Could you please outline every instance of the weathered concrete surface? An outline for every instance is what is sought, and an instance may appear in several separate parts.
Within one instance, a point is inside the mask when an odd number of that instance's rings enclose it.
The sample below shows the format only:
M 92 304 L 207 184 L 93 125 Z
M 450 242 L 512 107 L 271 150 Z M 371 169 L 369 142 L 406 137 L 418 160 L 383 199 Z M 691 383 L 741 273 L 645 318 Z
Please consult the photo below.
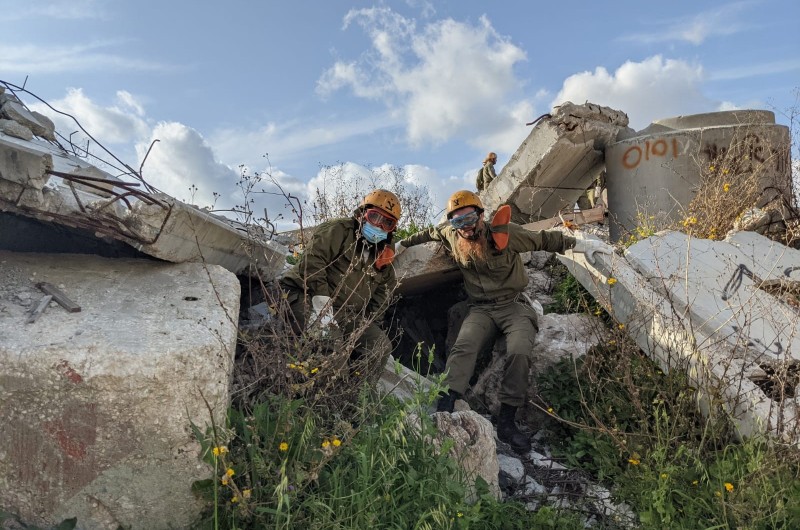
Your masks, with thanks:
M 797 308 L 764 290 L 762 280 L 768 277 L 790 278 L 800 270 L 800 253 L 760 236 L 742 235 L 732 237 L 736 244 L 694 239 L 677 232 L 667 232 L 636 243 L 627 250 L 624 259 L 619 256 L 598 256 L 596 266 L 587 263 L 582 255 L 569 252 L 561 259 L 575 276 L 616 319 L 625 324 L 628 332 L 641 348 L 668 370 L 675 369 L 686 371 L 695 386 L 699 389 L 701 406 L 708 412 L 720 406 L 729 414 L 740 435 L 744 437 L 765 431 L 791 443 L 800 443 L 797 409 L 799 397 L 796 370 L 800 354 L 800 320 Z M 754 281 L 748 272 L 762 276 Z M 773 387 L 768 393 L 764 381 Z M 769 372 L 777 374 L 779 378 L 770 378 Z M 773 266 L 779 260 L 783 269 Z M 610 285 L 609 276 L 617 281 Z
M 412 399 L 416 393 L 429 391 L 433 385 L 431 381 L 422 375 L 402 365 L 393 358 L 389 356 L 380 379 L 377 384 L 379 391 L 383 394 L 391 395 L 402 401 L 407 401 Z
M 498 176 L 480 195 L 487 212 L 493 212 L 502 204 L 511 204 L 514 222 L 525 223 L 555 216 L 564 208 L 573 206 L 578 197 L 584 193 L 604 167 L 604 151 L 607 145 L 615 141 L 620 132 L 628 131 L 628 118 L 623 112 L 589 103 L 581 105 L 566 102 L 553 110 L 552 116 L 540 121 L 504 167 Z
M 499 487 L 499 467 L 494 429 L 490 421 L 474 411 L 467 410 L 450 413 L 434 413 L 432 417 L 439 433 L 433 444 L 440 448 L 443 440 L 450 440 L 454 443 L 449 454 L 458 462 L 472 483 L 479 475 L 486 481 L 492 494 L 499 499 L 501 495 Z M 467 497 L 468 503 L 477 500 L 476 492 L 470 487 Z
M 762 207 L 782 194 L 791 202 L 790 130 L 785 126 L 775 124 L 774 114 L 768 111 L 738 110 L 676 117 L 657 121 L 644 130 L 631 134 L 623 133 L 620 140 L 609 145 L 605 152 L 609 208 L 611 220 L 611 238 L 616 241 L 625 231 L 632 231 L 639 223 L 636 216 L 640 212 L 670 221 L 681 220 L 701 181 L 701 174 L 714 164 L 736 166 L 737 170 L 756 175 L 762 195 L 755 207 Z
M 240 288 L 236 276 L 215 265 L 161 263 L 147 260 L 108 259 L 84 255 L 17 254 L 0 251 L 0 441 L 0 506 L 37 525 L 50 525 L 69 517 L 78 517 L 79 528 L 187 528 L 202 507 L 190 491 L 192 481 L 209 477 L 210 470 L 198 460 L 199 447 L 190 430 L 190 420 L 203 429 L 211 421 L 204 399 L 213 407 L 216 424 L 224 424 L 235 344 Z M 73 314 L 52 303 L 34 324 L 25 324 L 27 312 L 43 296 L 34 285 L 41 280 L 58 286 L 83 309 Z
M 257 272 L 269 280 L 282 271 L 288 251 L 285 247 L 267 239 L 252 227 L 235 226 L 233 221 L 213 215 L 161 193 L 147 193 L 134 186 L 127 186 L 120 180 L 48 143 L 37 140 L 25 141 L 0 133 L 0 209 L 45 221 L 94 231 L 98 236 L 116 239 L 157 258 L 178 263 L 199 261 L 222 266 L 237 274 L 253 274 Z M 56 176 L 47 171 L 57 172 L 67 176 Z M 97 185 L 102 189 L 89 192 Z M 106 179 L 95 180 L 102 174 Z M 125 193 L 125 200 L 117 198 Z

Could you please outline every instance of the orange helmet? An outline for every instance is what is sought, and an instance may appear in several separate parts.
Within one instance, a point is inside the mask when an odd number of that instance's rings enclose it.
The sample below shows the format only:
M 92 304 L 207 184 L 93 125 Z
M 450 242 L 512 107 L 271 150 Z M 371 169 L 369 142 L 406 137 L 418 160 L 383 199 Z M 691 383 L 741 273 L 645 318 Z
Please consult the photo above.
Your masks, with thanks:
M 373 206 L 379 208 L 392 216 L 395 220 L 399 220 L 402 214 L 399 198 L 393 193 L 384 189 L 376 189 L 365 196 L 361 205 L 362 207 L 369 206 Z
M 447 214 L 448 220 L 452 215 L 453 211 L 469 206 L 475 206 L 478 210 L 483 211 L 483 207 L 480 199 L 476 193 L 468 190 L 461 190 L 452 194 L 448 201 L 447 208 Z

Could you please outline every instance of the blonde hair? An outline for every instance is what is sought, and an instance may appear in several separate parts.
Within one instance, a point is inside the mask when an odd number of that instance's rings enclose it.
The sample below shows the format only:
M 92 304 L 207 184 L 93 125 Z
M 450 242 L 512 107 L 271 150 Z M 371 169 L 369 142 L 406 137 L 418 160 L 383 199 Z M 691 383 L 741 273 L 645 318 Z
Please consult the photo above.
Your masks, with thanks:
M 483 162 L 484 166 L 488 161 L 496 162 L 497 158 L 497 154 L 493 152 L 489 152 Z

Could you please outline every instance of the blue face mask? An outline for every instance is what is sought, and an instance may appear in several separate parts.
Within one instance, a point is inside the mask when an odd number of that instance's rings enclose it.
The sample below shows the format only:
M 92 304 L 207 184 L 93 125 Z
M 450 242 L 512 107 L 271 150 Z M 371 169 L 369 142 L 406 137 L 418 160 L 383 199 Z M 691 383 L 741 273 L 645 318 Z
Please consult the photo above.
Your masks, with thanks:
M 376 244 L 388 238 L 388 233 L 375 226 L 368 222 L 364 222 L 361 231 L 363 236 L 369 243 Z

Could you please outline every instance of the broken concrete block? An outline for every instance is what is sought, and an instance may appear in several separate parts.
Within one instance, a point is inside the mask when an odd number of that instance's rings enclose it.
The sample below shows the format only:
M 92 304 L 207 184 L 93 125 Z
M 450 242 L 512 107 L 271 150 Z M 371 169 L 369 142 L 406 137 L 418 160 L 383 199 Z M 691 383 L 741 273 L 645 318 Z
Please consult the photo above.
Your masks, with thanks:
M 578 105 L 567 102 L 554 109 L 551 117 L 541 120 L 534 128 L 493 182 L 480 195 L 487 212 L 494 212 L 501 204 L 509 204 L 513 208 L 512 220 L 522 224 L 555 216 L 566 207 L 571 209 L 577 199 L 590 186 L 604 166 L 604 148 L 616 140 L 621 131 L 631 130 L 627 128 L 628 120 L 626 115 L 619 111 L 589 103 Z
M 748 244 L 737 246 L 727 242 L 694 239 L 677 232 L 666 232 L 639 242 L 628 248 L 624 259 L 618 256 L 597 256 L 595 265 L 588 264 L 583 255 L 570 252 L 559 258 L 616 320 L 624 324 L 626 331 L 640 347 L 666 370 L 684 370 L 698 391 L 700 409 L 707 414 L 725 410 L 742 438 L 765 432 L 793 444 L 800 444 L 800 425 L 797 411 L 798 385 L 796 368 L 800 357 L 800 323 L 797 309 L 763 289 L 763 281 L 756 275 L 771 267 L 763 256 L 785 256 L 787 266 L 781 273 L 788 279 L 800 269 L 800 253 L 760 236 L 747 236 Z
M 31 140 L 33 137 L 31 130 L 15 121 L 6 119 L 0 119 L 0 131 L 8 135 L 25 140 Z
M 1 113 L 10 119 L 15 121 L 31 130 L 35 135 L 43 137 L 51 136 L 54 139 L 53 133 L 54 129 L 48 129 L 48 127 L 53 126 L 52 121 L 48 120 L 44 123 L 37 118 L 33 113 L 25 108 L 21 103 L 13 101 L 6 101 L 0 110 Z
M 608 145 L 605 151 L 611 238 L 616 241 L 627 231 L 633 231 L 639 223 L 638 216 L 643 213 L 671 222 L 679 222 L 683 217 L 685 209 L 694 197 L 703 175 L 714 170 L 753 174 L 762 193 L 760 202 L 751 206 L 761 207 L 783 194 L 791 203 L 790 131 L 788 127 L 776 124 L 773 112 L 757 110 L 737 110 L 676 117 L 658 120 L 642 131 L 622 134 L 619 140 Z M 718 167 L 727 164 L 730 168 Z M 736 193 L 735 185 L 731 192 Z
M 406 296 L 410 296 L 422 293 L 433 286 L 461 279 L 461 274 L 452 258 L 446 253 L 443 246 L 437 242 L 431 242 L 407 248 L 401 253 L 395 261 L 395 272 L 400 284 L 400 293 Z
M 53 168 L 53 161 L 52 156 L 41 151 L 12 143 L 6 140 L 7 137 L 0 136 L 0 178 L 32 188 L 40 191 L 48 181 L 50 176 L 46 171 Z M 0 197 L 0 203 L 4 199 L 14 203 L 17 197 Z
M 237 274 L 261 275 L 264 280 L 271 280 L 283 271 L 288 250 L 281 245 L 264 238 L 255 231 L 245 232 L 232 221 L 213 215 L 163 194 L 140 191 L 138 195 L 122 189 L 110 175 L 53 145 L 36 139 L 28 142 L 0 135 L 0 207 L 13 213 L 75 228 L 89 229 L 100 237 L 108 237 L 126 243 L 134 248 L 157 258 L 174 262 L 201 262 L 220 265 Z M 96 176 L 105 179 L 100 185 L 105 189 L 99 190 L 85 183 L 77 183 L 68 177 L 52 177 L 50 184 L 45 169 L 69 175 Z M 127 193 L 128 204 L 115 198 L 114 193 Z M 23 186 L 6 186 L 4 179 Z
M 42 126 L 44 130 L 38 135 L 48 140 L 52 141 L 56 141 L 55 134 L 55 125 L 53 121 L 48 117 L 40 113 L 35 111 L 31 111 L 31 113 Z
M 448 413 L 434 413 L 432 417 L 437 427 L 439 433 L 433 444 L 440 448 L 443 441 L 448 439 L 454 443 L 449 455 L 459 463 L 472 483 L 479 476 L 485 480 L 495 498 L 501 498 L 501 493 L 499 487 L 499 466 L 493 425 L 489 421 L 479 414 L 471 410 Z M 470 502 L 476 500 L 476 491 L 471 487 L 467 497 Z
M 212 422 L 206 403 L 212 407 L 215 424 L 224 426 L 229 398 L 230 377 L 236 341 L 240 286 L 236 276 L 214 265 L 164 263 L 147 260 L 107 259 L 89 255 L 56 255 L 0 252 L 4 282 L 22 287 L 29 284 L 29 276 L 63 287 L 84 309 L 78 313 L 49 309 L 35 323 L 25 326 L 25 308 L 0 298 L 0 447 L 0 505 L 31 524 L 50 527 L 67 518 L 77 517 L 79 528 L 189 528 L 205 505 L 190 491 L 193 481 L 210 477 L 211 470 L 199 461 L 199 445 L 191 432 L 190 421 L 203 429 Z

